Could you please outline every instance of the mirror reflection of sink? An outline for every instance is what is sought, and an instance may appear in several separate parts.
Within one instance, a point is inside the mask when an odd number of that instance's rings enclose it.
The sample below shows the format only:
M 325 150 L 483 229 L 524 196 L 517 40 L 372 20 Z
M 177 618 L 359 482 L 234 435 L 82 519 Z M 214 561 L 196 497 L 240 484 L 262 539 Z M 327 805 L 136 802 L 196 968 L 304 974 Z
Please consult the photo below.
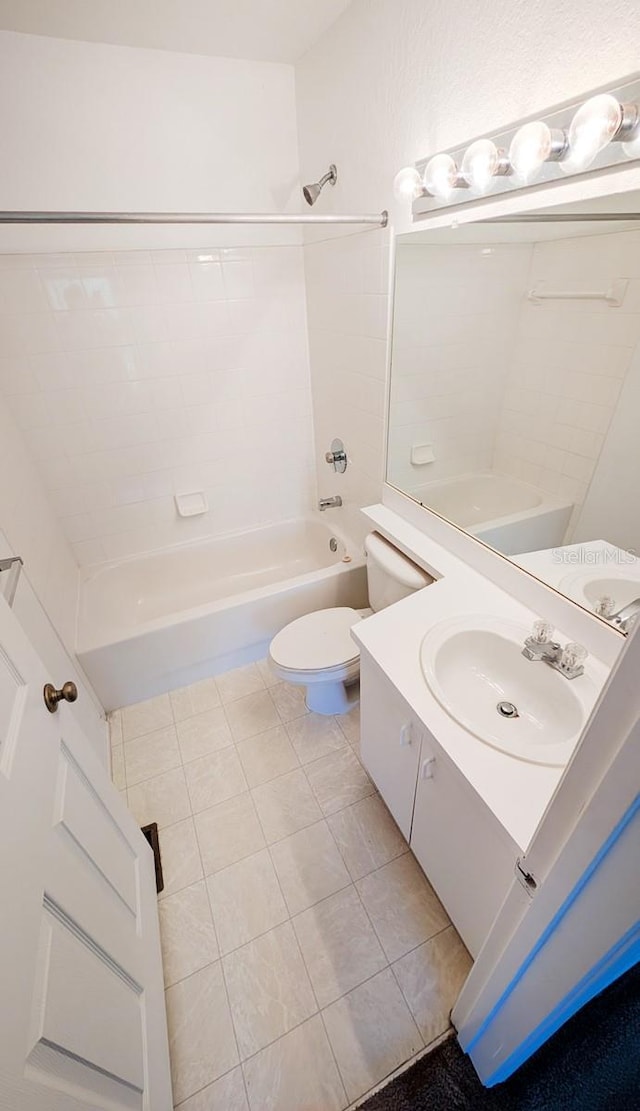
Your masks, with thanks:
M 640 596 L 640 567 L 635 574 L 630 568 L 611 569 L 593 568 L 576 572 L 564 577 L 559 584 L 559 588 L 580 604 L 594 612 L 599 601 L 607 595 L 614 600 L 614 611 L 618 611 Z
M 420 655 L 423 674 L 433 694 L 450 716 L 481 741 L 522 760 L 554 766 L 564 766 L 572 753 L 597 695 L 597 688 L 588 673 L 570 681 L 545 663 L 528 661 L 521 653 L 529 629 L 500 619 L 479 615 L 442 621 L 425 635 L 421 645 Z

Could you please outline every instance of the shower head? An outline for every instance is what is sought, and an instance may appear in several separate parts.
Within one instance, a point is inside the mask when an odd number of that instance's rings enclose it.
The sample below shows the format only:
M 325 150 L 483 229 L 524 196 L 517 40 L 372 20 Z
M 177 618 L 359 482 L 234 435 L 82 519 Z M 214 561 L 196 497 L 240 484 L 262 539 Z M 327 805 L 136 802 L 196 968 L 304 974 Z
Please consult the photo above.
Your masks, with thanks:
M 337 180 L 337 170 L 335 165 L 331 164 L 327 173 L 322 176 L 318 182 L 303 186 L 303 195 L 308 204 L 312 206 L 317 200 L 325 184 L 329 182 L 334 186 Z

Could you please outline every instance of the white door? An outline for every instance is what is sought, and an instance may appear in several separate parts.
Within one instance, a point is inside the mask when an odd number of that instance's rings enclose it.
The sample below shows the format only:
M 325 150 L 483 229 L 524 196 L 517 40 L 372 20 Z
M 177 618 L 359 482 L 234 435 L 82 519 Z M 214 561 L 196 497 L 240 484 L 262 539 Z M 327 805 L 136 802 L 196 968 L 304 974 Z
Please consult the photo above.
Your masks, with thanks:
M 92 1109 L 169 1111 L 172 1103 L 152 852 L 76 723 L 73 705 L 62 702 L 54 715 L 45 708 L 42 685 L 53 679 L 59 687 L 66 676 L 49 676 L 4 599 L 0 600 L 0 1107 L 5 1111 L 70 1111 Z

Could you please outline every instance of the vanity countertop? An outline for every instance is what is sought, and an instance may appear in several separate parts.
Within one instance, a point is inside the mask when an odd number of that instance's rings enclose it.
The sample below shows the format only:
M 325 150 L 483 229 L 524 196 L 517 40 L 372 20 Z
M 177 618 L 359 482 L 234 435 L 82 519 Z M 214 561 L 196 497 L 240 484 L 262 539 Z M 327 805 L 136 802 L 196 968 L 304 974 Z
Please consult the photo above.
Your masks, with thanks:
M 529 629 L 539 616 L 486 579 L 385 506 L 368 507 L 364 512 L 378 530 L 383 532 L 435 575 L 437 581 L 422 590 L 360 622 L 352 631 L 352 635 L 362 650 L 371 656 L 470 783 L 522 851 L 526 850 L 563 773 L 563 769 L 525 762 L 505 754 L 470 735 L 446 712 L 433 695 L 422 673 L 420 661 L 420 646 L 427 630 L 445 619 L 463 616 L 468 619 L 474 614 L 505 618 Z M 606 666 L 592 655 L 587 662 L 589 672 L 600 690 L 607 676 Z M 558 635 L 561 642 L 569 638 L 560 630 Z

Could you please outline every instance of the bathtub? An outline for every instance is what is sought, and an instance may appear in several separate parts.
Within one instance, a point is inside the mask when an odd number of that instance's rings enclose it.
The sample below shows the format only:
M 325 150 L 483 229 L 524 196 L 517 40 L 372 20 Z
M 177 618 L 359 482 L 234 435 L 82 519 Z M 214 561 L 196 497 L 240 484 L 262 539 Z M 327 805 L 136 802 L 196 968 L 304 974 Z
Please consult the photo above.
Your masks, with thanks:
M 365 557 L 327 522 L 311 517 L 86 569 L 82 574 L 79 596 L 77 639 L 77 655 L 106 710 L 138 701 L 263 657 L 273 635 L 294 618 L 325 607 L 346 605 L 359 608 L 367 605 Z
M 460 476 L 427 484 L 414 489 L 412 495 L 425 506 L 456 524 L 505 555 L 509 555 L 561 545 L 570 520 L 573 503 L 552 496 L 525 482 L 492 472 Z

